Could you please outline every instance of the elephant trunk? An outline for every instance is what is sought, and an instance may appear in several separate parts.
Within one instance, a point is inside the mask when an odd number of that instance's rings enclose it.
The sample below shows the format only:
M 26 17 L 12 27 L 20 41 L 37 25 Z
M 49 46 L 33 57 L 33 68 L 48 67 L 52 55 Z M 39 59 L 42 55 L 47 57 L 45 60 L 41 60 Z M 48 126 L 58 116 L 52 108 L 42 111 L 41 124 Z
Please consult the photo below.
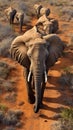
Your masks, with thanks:
M 43 76 L 42 72 L 38 71 L 34 72 L 33 73 L 34 80 L 35 90 L 35 102 L 34 111 L 35 113 L 38 112 L 39 109 L 41 104 L 41 92 L 42 78 L 43 77 L 42 74 Z
M 32 71 L 34 79 L 35 93 L 35 102 L 34 111 L 35 113 L 38 112 L 39 109 L 41 105 L 42 101 L 42 90 L 43 76 L 45 78 L 45 82 L 47 82 L 47 78 L 46 69 L 45 65 L 39 62 L 38 61 L 34 67 L 33 67 Z

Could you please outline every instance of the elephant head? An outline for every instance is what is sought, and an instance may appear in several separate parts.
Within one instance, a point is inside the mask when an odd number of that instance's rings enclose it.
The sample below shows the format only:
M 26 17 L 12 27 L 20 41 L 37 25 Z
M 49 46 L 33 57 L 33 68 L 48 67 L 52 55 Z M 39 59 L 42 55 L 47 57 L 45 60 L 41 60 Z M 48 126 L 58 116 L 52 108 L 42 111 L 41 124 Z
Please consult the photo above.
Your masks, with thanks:
M 20 63 L 20 64 L 29 69 L 29 73 L 28 75 L 27 82 L 30 82 L 31 73 L 33 76 L 35 91 L 35 104 L 34 111 L 37 112 L 39 110 L 42 100 L 43 95 L 41 94 L 43 93 L 42 86 L 43 82 L 47 82 L 47 73 L 49 69 L 53 64 L 54 66 L 54 64 L 61 55 L 63 51 L 64 47 L 64 45 L 60 38 L 56 35 L 54 34 L 50 34 L 52 35 L 45 36 L 42 38 L 37 38 L 34 40 L 29 41 L 25 43 L 24 39 L 23 41 L 23 36 L 18 36 L 13 42 L 11 46 L 11 51 L 12 57 Z

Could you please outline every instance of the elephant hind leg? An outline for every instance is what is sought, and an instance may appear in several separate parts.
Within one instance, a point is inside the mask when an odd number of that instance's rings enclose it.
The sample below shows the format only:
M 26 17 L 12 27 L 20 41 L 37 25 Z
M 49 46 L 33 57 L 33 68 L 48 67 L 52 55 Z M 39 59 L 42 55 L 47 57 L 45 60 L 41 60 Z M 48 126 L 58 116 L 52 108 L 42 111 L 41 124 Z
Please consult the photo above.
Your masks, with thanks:
M 31 95 L 29 92 L 28 97 L 28 101 L 30 104 L 34 104 L 35 100 L 35 97 L 31 91 Z

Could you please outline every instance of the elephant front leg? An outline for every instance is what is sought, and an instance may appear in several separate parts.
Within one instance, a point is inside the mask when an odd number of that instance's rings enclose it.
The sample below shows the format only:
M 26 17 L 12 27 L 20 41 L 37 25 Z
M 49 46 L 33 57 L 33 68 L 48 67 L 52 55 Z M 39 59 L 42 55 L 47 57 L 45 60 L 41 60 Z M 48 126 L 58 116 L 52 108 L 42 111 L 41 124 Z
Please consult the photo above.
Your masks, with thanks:
M 32 79 L 32 75 L 31 77 L 29 82 L 28 83 L 28 78 L 29 70 L 25 68 L 24 69 L 24 76 L 27 89 L 28 98 L 28 102 L 31 104 L 33 104 L 35 102 L 35 98 L 34 95 L 31 84 Z

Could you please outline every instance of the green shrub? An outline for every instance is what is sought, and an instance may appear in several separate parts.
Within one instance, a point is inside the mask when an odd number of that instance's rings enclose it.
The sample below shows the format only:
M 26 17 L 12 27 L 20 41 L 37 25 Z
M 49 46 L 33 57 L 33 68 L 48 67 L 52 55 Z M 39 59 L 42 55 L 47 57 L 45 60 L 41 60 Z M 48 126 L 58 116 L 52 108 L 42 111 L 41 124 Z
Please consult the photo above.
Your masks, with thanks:
M 64 108 L 61 112 L 61 117 L 66 120 L 72 122 L 73 122 L 73 108 Z
M 68 66 L 69 67 L 65 66 L 67 67 L 62 68 L 65 73 L 70 73 L 72 70 L 72 68 Z
M 1 111 L 5 111 L 9 108 L 4 104 L 0 104 L 0 109 Z

